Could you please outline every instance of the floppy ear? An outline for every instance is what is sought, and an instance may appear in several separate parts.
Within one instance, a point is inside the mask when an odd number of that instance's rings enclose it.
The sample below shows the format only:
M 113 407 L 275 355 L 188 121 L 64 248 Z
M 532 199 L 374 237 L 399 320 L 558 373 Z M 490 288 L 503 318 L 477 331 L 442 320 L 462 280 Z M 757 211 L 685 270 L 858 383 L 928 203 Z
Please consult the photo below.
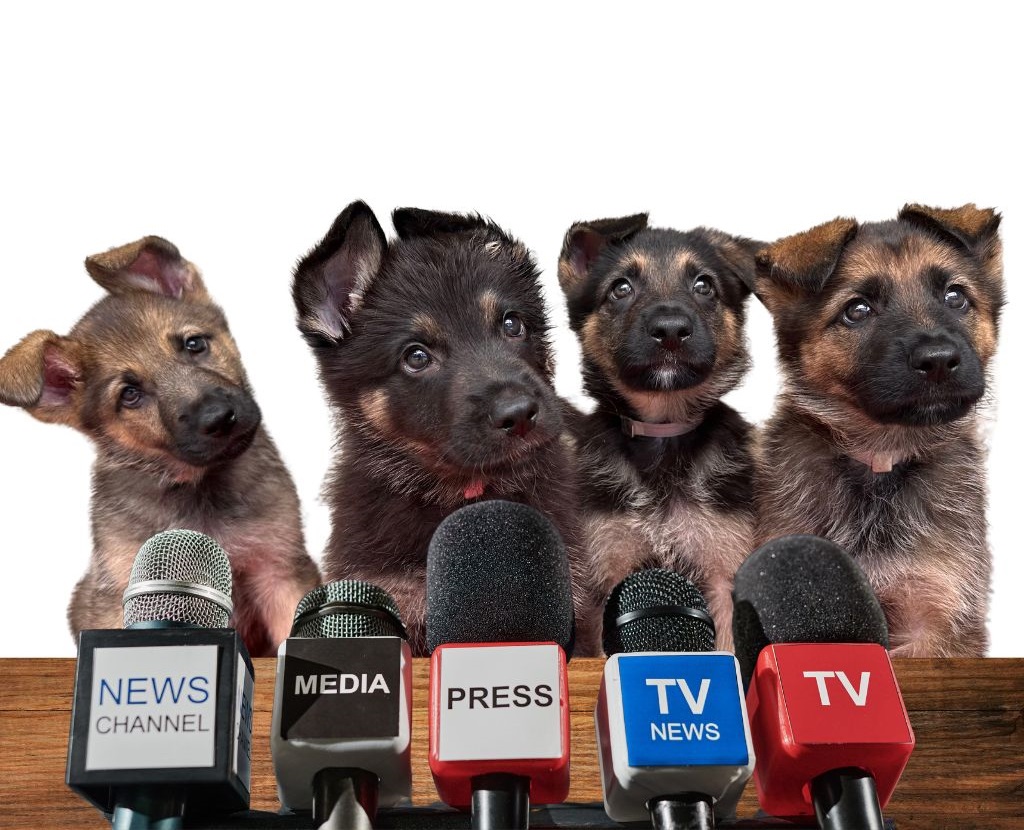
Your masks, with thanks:
M 755 293 L 770 310 L 775 299 L 783 295 L 803 292 L 816 293 L 821 291 L 834 271 L 846 246 L 856 235 L 859 226 L 855 220 L 848 218 L 837 218 L 811 229 L 779 240 L 761 249 L 756 256 Z
M 979 209 L 973 202 L 954 209 L 943 209 L 914 204 L 905 205 L 898 214 L 898 219 L 937 234 L 944 239 L 969 254 L 980 258 L 984 266 L 1000 270 L 1001 248 L 998 232 L 1002 216 L 993 209 Z
M 195 266 L 183 258 L 175 245 L 159 236 L 148 236 L 134 242 L 88 257 L 85 262 L 87 271 L 97 283 L 112 294 L 124 294 L 143 291 L 183 300 L 209 301 L 208 294 Z
M 78 426 L 78 415 L 75 399 L 81 378 L 81 370 L 76 342 L 50 331 L 40 330 L 29 334 L 0 358 L 0 403 L 21 407 L 41 421 Z
M 756 269 L 755 258 L 758 252 L 765 248 L 767 243 L 725 233 L 716 229 L 702 228 L 708 239 L 717 247 L 719 254 L 740 284 L 743 299 L 754 290 Z
M 590 268 L 596 258 L 607 245 L 624 242 L 637 233 L 647 228 L 648 214 L 642 213 L 624 217 L 605 219 L 574 223 L 565 235 L 559 261 L 558 272 L 559 284 L 567 295 L 577 288 L 587 276 Z
M 392 221 L 399 239 L 403 241 L 420 236 L 434 236 L 445 233 L 456 233 L 481 229 L 497 229 L 494 225 L 478 214 L 463 214 L 439 212 L 415 208 L 398 208 L 392 212 Z
M 386 237 L 372 210 L 361 200 L 347 206 L 335 220 L 324 239 L 299 261 L 295 269 L 292 293 L 297 312 L 297 327 L 311 343 L 334 342 L 341 340 L 351 329 L 352 318 L 361 306 L 366 292 L 382 264 L 387 247 Z

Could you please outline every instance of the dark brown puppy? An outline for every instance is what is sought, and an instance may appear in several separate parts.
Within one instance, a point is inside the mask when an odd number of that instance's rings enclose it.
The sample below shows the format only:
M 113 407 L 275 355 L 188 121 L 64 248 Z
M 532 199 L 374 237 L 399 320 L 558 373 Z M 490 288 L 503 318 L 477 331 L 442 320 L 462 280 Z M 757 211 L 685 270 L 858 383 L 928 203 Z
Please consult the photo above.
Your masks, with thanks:
M 407 625 L 414 654 L 424 655 L 425 570 L 428 542 L 441 519 L 474 499 L 500 498 L 531 504 L 554 522 L 569 550 L 570 565 L 578 577 L 575 472 L 560 401 L 553 391 L 548 325 L 536 265 L 525 247 L 492 223 L 476 217 L 409 209 L 395 210 L 392 219 L 399 238 L 390 243 L 368 205 L 355 201 L 339 215 L 324 239 L 297 265 L 293 289 L 299 327 L 315 353 L 329 401 L 344 420 L 340 451 L 324 488 L 332 515 L 332 531 L 323 562 L 326 579 L 358 578 L 374 582 L 395 597 Z M 577 618 L 577 654 L 593 654 L 596 647 L 593 631 Z
M 773 315 L 785 387 L 764 430 L 758 477 L 759 541 L 796 532 L 824 535 L 852 553 L 868 576 L 886 611 L 893 653 L 903 656 L 977 656 L 984 655 L 991 559 L 986 542 L 984 459 L 975 409 L 985 392 L 987 367 L 994 352 L 1003 293 L 999 215 L 970 204 L 950 211 L 909 204 L 894 221 L 861 224 L 841 218 L 774 243 L 758 255 L 757 292 Z
M 577 223 L 566 233 L 558 274 L 567 299 L 571 325 L 581 341 L 585 388 L 597 403 L 595 412 L 578 420 L 577 433 L 591 601 L 598 610 L 613 587 L 631 572 L 646 567 L 667 567 L 685 574 L 704 593 L 716 622 L 718 648 L 731 648 L 731 586 L 736 569 L 751 550 L 753 523 L 751 429 L 741 416 L 719 399 L 740 381 L 749 364 L 744 337 L 745 301 L 750 294 L 757 243 L 703 227 L 687 232 L 648 228 L 646 215 Z
M 265 430 L 222 310 L 211 301 L 196 268 L 181 257 L 176 247 L 160 237 L 147 238 L 86 259 L 87 271 L 110 294 L 89 310 L 66 337 L 49 331 L 33 331 L 0 360 L 0 402 L 22 407 L 39 420 L 71 426 L 85 433 L 98 448 L 92 483 L 93 554 L 88 570 L 76 587 L 68 612 L 71 631 L 122 627 L 121 600 L 137 551 L 150 536 L 168 529 L 187 528 L 211 535 L 227 550 L 233 571 L 234 623 L 254 656 L 273 654 L 278 643 L 288 636 L 296 603 L 320 579 L 315 565 L 305 552 L 297 495 L 292 480 Z

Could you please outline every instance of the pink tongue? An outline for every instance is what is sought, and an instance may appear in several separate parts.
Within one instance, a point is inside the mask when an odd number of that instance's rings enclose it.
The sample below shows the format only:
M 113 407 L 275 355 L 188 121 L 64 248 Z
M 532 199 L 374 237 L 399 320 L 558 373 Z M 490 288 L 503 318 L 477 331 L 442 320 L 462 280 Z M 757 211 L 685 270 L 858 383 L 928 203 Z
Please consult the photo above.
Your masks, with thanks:
M 464 495 L 467 500 L 478 498 L 483 495 L 485 487 L 483 480 L 479 480 L 471 483 L 464 491 Z

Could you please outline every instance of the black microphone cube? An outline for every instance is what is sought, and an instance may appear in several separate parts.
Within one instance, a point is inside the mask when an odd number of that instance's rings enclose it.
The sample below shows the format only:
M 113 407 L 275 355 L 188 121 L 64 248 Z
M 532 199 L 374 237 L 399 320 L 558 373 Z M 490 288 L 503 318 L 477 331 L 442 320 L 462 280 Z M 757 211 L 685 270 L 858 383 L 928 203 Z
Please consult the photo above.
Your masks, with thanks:
M 186 627 L 167 627 L 129 630 L 89 630 L 80 634 L 66 777 L 67 786 L 107 814 L 113 811 L 120 791 L 151 787 L 180 786 L 185 795 L 187 816 L 248 810 L 251 768 L 254 668 L 242 640 L 235 630 Z

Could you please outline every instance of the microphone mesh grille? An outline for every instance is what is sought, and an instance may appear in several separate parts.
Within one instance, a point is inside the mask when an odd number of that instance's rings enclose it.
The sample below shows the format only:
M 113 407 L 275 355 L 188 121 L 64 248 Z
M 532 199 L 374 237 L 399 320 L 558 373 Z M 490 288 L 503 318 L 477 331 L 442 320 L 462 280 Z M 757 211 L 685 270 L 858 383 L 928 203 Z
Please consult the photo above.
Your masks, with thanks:
M 292 636 L 307 638 L 338 638 L 388 636 L 404 636 L 399 610 L 393 598 L 384 590 L 370 583 L 352 580 L 342 580 L 315 587 L 301 599 L 296 608 Z M 331 603 L 342 603 L 366 608 L 369 613 L 363 613 L 357 608 L 348 608 L 308 618 L 300 623 L 300 618 Z
M 212 588 L 230 598 L 232 590 L 231 568 L 226 553 L 216 541 L 202 533 L 186 530 L 172 530 L 159 533 L 145 542 L 135 558 L 129 581 L 129 587 L 142 582 L 157 580 L 173 580 Z M 227 628 L 229 616 L 227 611 L 212 601 L 198 596 L 155 590 L 130 598 L 124 602 L 124 627 L 128 627 L 141 622 L 168 621 L 181 623 L 203 628 Z
M 615 587 L 606 601 L 603 622 L 603 646 L 607 655 L 644 651 L 663 652 L 706 652 L 714 649 L 714 629 L 706 621 L 695 617 L 666 615 L 645 617 L 617 625 L 616 620 L 622 615 L 660 606 L 678 606 L 695 609 L 708 613 L 707 605 L 700 591 L 681 574 L 666 569 L 646 569 L 631 574 Z

